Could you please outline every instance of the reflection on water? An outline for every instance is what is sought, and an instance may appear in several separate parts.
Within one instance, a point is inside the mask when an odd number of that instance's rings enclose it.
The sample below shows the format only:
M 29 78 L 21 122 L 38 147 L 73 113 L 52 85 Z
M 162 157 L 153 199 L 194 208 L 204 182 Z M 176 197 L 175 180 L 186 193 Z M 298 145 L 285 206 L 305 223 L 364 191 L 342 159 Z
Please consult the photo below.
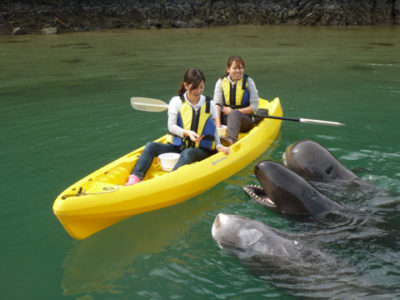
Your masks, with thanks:
M 124 277 L 135 273 L 135 269 L 132 265 L 135 259 L 158 252 L 162 251 L 162 248 L 184 231 L 187 221 L 196 216 L 195 211 L 190 214 L 186 213 L 182 215 L 177 214 L 179 210 L 169 209 L 138 216 L 111 227 L 85 240 L 77 242 L 75 246 L 69 253 L 63 262 L 64 276 L 62 283 L 64 294 L 71 295 L 94 292 L 101 293 L 119 293 L 123 287 L 118 285 L 118 280 Z
M 74 295 L 84 293 L 121 293 L 128 286 L 120 283 L 124 277 L 135 277 L 136 269 L 135 264 L 141 264 L 142 259 L 146 260 L 157 254 L 164 251 L 168 245 L 177 243 L 196 219 L 212 206 L 217 205 L 212 201 L 207 201 L 203 198 L 202 205 L 196 205 L 196 200 L 192 205 L 185 203 L 172 207 L 139 215 L 124 221 L 94 235 L 87 239 L 77 242 L 65 258 L 63 263 L 64 273 L 62 284 L 64 295 Z

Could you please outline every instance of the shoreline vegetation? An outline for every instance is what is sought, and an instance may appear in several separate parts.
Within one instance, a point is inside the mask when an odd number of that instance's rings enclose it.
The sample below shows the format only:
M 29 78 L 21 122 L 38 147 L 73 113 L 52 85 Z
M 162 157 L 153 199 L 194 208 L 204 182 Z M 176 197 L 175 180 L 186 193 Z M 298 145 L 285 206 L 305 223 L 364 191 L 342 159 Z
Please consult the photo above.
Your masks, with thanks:
M 30 1 L 26 0 L 18 1 L 2 0 L 0 4 L 0 35 L 10 35 L 36 33 L 49 34 L 123 28 L 148 29 L 175 28 L 194 28 L 231 25 L 272 25 L 345 26 L 378 25 L 400 25 L 400 0 L 252 0 L 191 0 L 187 1 L 179 0 L 160 0 L 156 1 L 136 0 L 37 0 Z

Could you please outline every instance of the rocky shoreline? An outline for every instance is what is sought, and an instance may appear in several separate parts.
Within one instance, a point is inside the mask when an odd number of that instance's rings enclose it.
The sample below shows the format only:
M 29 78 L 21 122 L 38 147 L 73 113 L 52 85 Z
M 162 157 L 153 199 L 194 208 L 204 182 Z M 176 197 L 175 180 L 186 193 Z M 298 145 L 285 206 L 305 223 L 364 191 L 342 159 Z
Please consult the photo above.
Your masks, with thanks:
M 400 0 L 255 0 L 251 1 L 247 0 L 192 0 L 188 1 L 176 0 L 161 0 L 157 1 L 135 0 L 48 0 L 18 1 L 2 0 L 0 4 L 0 33 L 5 34 L 40 33 L 49 34 L 67 32 L 122 28 L 150 29 L 155 28 L 187 28 L 244 24 L 264 25 L 273 24 L 338 26 L 359 25 L 400 25 Z

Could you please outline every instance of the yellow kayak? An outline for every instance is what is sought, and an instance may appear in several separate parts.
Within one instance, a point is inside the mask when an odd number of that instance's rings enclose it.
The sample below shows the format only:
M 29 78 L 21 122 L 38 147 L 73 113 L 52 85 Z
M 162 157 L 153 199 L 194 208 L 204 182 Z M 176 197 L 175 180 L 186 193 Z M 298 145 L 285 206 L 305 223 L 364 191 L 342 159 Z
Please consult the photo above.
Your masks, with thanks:
M 60 194 L 56 199 L 53 206 L 54 213 L 69 234 L 75 239 L 83 239 L 126 218 L 138 214 L 177 204 L 201 193 L 207 190 L 241 170 L 267 150 L 279 133 L 281 125 L 281 120 L 265 118 L 250 131 L 239 135 L 239 141 L 230 146 L 230 151 L 229 155 L 219 152 L 201 161 L 186 165 L 173 172 L 166 172 L 162 170 L 156 157 L 143 182 L 130 186 L 124 186 L 130 173 L 142 151 L 144 146 L 110 163 L 75 183 Z M 259 107 L 268 109 L 269 115 L 281 117 L 282 111 L 279 98 L 269 101 L 260 98 Z M 159 142 L 167 142 L 167 135 L 155 140 Z

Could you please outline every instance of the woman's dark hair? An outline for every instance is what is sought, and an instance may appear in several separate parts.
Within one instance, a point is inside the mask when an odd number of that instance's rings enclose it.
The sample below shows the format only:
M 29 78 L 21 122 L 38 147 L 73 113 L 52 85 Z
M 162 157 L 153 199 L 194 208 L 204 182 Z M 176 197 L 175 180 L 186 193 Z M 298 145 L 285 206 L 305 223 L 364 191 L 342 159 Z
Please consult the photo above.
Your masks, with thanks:
M 227 68 L 230 68 L 234 61 L 235 61 L 239 64 L 244 68 L 245 68 L 245 64 L 243 59 L 239 56 L 234 55 L 234 56 L 229 57 L 227 63 Z M 226 72 L 226 76 L 230 73 Z
M 184 80 L 180 85 L 178 89 L 178 95 L 186 92 L 186 90 L 184 86 L 184 82 L 189 85 L 192 84 L 191 89 L 196 89 L 200 84 L 203 80 L 205 83 L 205 77 L 201 70 L 195 68 L 191 68 L 186 71 L 184 76 Z

